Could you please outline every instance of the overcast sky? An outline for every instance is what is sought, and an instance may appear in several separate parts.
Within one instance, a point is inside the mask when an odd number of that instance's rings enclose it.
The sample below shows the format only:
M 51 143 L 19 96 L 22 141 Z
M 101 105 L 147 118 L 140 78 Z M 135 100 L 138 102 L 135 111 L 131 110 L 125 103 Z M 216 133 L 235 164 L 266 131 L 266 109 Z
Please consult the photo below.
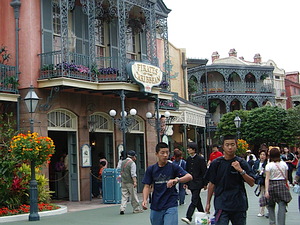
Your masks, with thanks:
M 214 51 L 218 51 L 220 57 L 227 57 L 230 49 L 235 47 L 238 57 L 243 56 L 245 60 L 252 61 L 255 54 L 260 53 L 263 63 L 270 59 L 274 60 L 278 67 L 288 72 L 295 71 L 300 71 L 300 1 L 298 0 L 163 0 L 167 7 L 172 10 L 168 17 L 169 41 L 179 48 L 186 48 L 188 58 L 204 58 L 209 59 L 208 65 L 211 63 L 211 56 Z

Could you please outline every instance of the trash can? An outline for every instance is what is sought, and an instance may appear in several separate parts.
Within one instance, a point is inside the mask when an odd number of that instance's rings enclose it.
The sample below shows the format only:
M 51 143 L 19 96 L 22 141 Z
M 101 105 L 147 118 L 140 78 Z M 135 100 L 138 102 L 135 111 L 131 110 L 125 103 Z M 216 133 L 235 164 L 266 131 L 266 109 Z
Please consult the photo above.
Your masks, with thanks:
M 121 203 L 121 185 L 119 177 L 120 175 L 120 169 L 107 168 L 103 170 L 102 179 L 103 203 L 106 204 L 117 204 Z

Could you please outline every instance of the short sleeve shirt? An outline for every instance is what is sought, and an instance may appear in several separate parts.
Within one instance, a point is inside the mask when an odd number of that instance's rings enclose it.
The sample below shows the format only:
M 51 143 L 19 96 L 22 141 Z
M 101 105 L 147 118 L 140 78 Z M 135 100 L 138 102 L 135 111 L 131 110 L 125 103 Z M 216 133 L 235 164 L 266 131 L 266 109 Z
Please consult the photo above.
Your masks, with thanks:
M 223 153 L 219 151 L 215 151 L 217 152 L 212 152 L 210 155 L 209 160 L 212 161 L 217 158 L 224 155 L 223 154 Z
M 266 171 L 270 172 L 270 180 L 285 180 L 285 176 L 287 169 L 288 171 L 288 167 L 287 164 L 283 161 L 279 161 L 281 162 L 269 162 L 266 166 Z
M 175 187 L 167 188 L 167 182 L 171 179 L 184 176 L 187 172 L 180 167 L 169 162 L 165 166 L 159 167 L 157 163 L 148 167 L 145 174 L 142 182 L 149 185 L 153 185 L 153 191 L 152 196 L 151 209 L 157 211 L 164 210 L 169 208 L 178 206 L 178 195 L 177 191 Z
M 206 179 L 215 185 L 215 192 L 214 205 L 216 210 L 235 211 L 246 211 L 248 208 L 248 201 L 243 179 L 242 175 L 231 166 L 231 163 L 237 160 L 240 164 L 243 170 L 250 176 L 254 178 L 254 174 L 252 170 L 248 164 L 245 160 L 239 157 L 235 157 L 231 160 L 227 160 L 223 157 L 219 157 L 212 162 L 205 176 Z

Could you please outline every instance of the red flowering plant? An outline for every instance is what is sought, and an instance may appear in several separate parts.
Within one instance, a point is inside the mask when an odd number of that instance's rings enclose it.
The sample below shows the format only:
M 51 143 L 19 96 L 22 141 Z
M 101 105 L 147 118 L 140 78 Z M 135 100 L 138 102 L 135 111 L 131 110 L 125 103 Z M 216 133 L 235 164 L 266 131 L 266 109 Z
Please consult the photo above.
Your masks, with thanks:
M 25 134 L 21 133 L 13 137 L 11 143 L 9 152 L 10 150 L 12 154 L 16 159 L 18 159 L 24 161 L 34 161 L 36 166 L 41 165 L 47 161 L 49 161 L 55 149 L 54 143 L 52 139 L 48 137 L 43 137 L 39 136 L 39 134 L 35 132 L 31 133 L 29 130 L 27 134 Z
M 30 205 L 24 204 L 22 205 L 16 209 L 10 209 L 6 207 L 0 208 L 0 217 L 2 216 L 6 216 L 20 214 L 29 213 L 30 211 Z M 38 206 L 39 212 L 44 211 L 54 210 L 60 208 L 60 207 L 54 204 L 48 203 L 38 203 Z

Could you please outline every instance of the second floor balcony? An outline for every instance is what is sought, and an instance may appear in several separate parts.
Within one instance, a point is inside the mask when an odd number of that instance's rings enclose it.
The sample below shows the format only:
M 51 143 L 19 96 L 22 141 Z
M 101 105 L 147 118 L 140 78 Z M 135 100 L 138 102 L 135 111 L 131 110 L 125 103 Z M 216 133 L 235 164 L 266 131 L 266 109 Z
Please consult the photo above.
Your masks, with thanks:
M 205 83 L 200 83 L 198 93 L 202 94 L 206 94 L 206 93 L 210 94 L 223 93 L 229 93 L 242 94 L 249 93 L 264 94 L 268 93 L 270 94 L 274 93 L 274 89 L 272 85 L 272 84 L 257 83 L 249 82 L 233 82 L 213 81 L 215 82 L 208 82 L 207 86 Z
M 0 92 L 13 93 L 18 93 L 18 76 L 16 72 L 16 67 L 2 64 L 0 64 Z
M 120 65 L 121 59 L 114 57 L 97 57 L 93 63 L 89 56 L 81 54 L 69 52 L 67 56 L 63 59 L 61 51 L 57 51 L 53 52 L 44 53 L 40 54 L 41 65 L 40 70 L 40 75 L 39 79 L 48 79 L 62 77 L 77 79 L 93 82 L 121 81 L 125 81 L 129 79 L 129 77 L 126 70 L 122 70 Z M 129 62 L 133 60 L 125 59 Z

